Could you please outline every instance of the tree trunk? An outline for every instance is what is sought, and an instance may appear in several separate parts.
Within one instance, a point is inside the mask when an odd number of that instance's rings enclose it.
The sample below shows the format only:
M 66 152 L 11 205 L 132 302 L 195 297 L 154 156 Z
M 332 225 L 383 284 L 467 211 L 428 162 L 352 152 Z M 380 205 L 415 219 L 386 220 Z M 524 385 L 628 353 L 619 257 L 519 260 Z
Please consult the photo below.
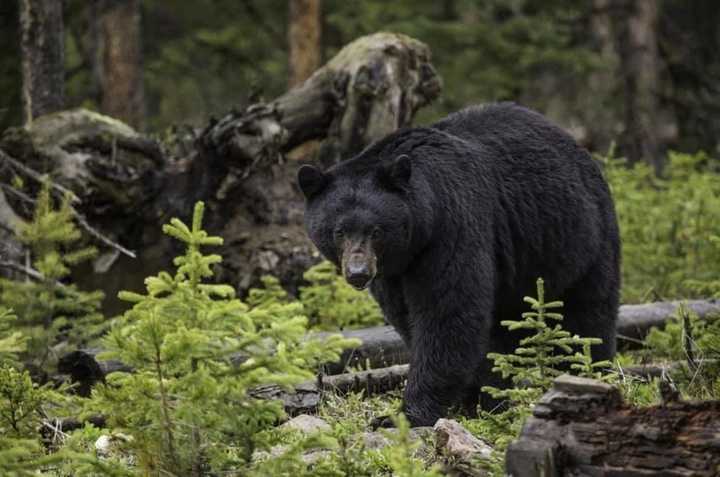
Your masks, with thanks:
M 101 108 L 103 113 L 123 121 L 137 129 L 143 129 L 145 120 L 145 113 L 142 56 L 140 0 L 105 0 L 100 19 L 100 36 L 102 55 L 100 76 L 102 92 Z
M 292 88 L 306 80 L 320 66 L 321 60 L 321 0 L 289 0 L 289 17 L 288 42 L 289 60 L 288 64 L 289 74 L 288 87 Z
M 24 119 L 25 124 L 30 124 L 35 117 L 62 109 L 64 105 L 64 48 L 62 2 L 57 0 L 20 0 L 20 19 L 23 85 L 22 92 Z
M 630 161 L 635 162 L 644 160 L 651 164 L 658 176 L 662 171 L 665 151 L 659 134 L 660 126 L 660 107 L 658 97 L 660 86 L 660 63 L 657 40 L 658 18 L 658 3 L 654 0 L 614 0 L 612 17 L 616 47 L 620 60 L 620 72 L 623 83 L 624 113 L 624 123 L 623 151 Z
M 644 408 L 634 408 L 624 404 L 617 388 L 600 382 L 566 375 L 557 379 L 553 387 L 534 407 L 533 414 L 524 425 L 518 440 L 510 445 L 506 454 L 506 472 L 514 477 L 587 476 L 627 476 L 710 477 L 717 476 L 720 463 L 720 401 L 688 402 L 668 402 L 661 405 Z
M 586 91 L 592 91 L 592 94 L 583 94 L 579 99 L 585 104 L 583 121 L 587 128 L 586 148 L 594 151 L 607 152 L 616 137 L 616 130 L 619 117 L 619 110 L 613 99 L 621 88 L 616 76 L 619 60 L 614 47 L 610 9 L 612 0 L 592 0 L 592 9 L 590 15 L 590 27 L 589 36 L 591 49 L 597 55 L 598 63 L 587 79 Z

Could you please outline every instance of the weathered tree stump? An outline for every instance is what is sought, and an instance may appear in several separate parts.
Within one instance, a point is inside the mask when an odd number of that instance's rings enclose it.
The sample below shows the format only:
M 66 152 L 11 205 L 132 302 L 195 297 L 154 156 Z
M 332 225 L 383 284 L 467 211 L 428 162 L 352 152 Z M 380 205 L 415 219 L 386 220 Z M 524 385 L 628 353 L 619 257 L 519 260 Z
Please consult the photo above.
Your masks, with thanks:
M 720 475 L 720 401 L 690 402 L 670 402 L 662 405 L 643 408 L 633 408 L 624 403 L 617 389 L 602 382 L 565 375 L 558 378 L 553 387 L 536 405 L 531 416 L 525 424 L 518 440 L 509 446 L 506 456 L 506 472 L 514 477 L 557 476 L 628 476 L 707 477 Z
M 160 225 L 173 216 L 188 217 L 196 200 L 206 201 L 206 229 L 225 238 L 224 259 L 218 278 L 244 291 L 259 283 L 260 275 L 273 273 L 292 291 L 302 280 L 302 272 L 320 259 L 302 229 L 303 199 L 294 182 L 299 161 L 317 161 L 328 165 L 351 155 L 400 127 L 409 126 L 416 111 L 436 98 L 442 85 L 430 61 L 430 51 L 425 44 L 404 35 L 377 33 L 352 42 L 302 84 L 271 102 L 254 104 L 232 112 L 199 131 L 189 129 L 178 132 L 171 141 L 161 144 L 141 135 L 119 121 L 83 110 L 66 111 L 42 117 L 26 128 L 14 128 L 5 132 L 0 140 L 0 149 L 20 163 L 52 176 L 55 181 L 74 191 L 81 201 L 75 205 L 103 234 L 140 254 L 138 261 L 117 254 L 116 249 L 98 259 L 93 270 L 82 270 L 75 277 L 81 286 L 101 287 L 111 300 L 119 289 L 137 290 L 146 276 L 170 266 L 170 259 L 176 254 L 175 245 L 161 234 Z M 18 215 L 27 218 L 32 205 L 6 192 L 0 206 L 8 203 Z M 0 182 L 8 183 L 19 170 L 0 159 Z M 8 227 L 15 220 L 12 214 L 0 212 L 0 221 Z

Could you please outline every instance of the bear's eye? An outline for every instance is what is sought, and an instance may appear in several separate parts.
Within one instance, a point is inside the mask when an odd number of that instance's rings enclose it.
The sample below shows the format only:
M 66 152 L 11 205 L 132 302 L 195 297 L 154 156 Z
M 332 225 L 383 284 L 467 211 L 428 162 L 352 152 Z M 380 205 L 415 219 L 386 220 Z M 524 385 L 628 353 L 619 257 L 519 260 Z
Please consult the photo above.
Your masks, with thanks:
M 372 239 L 376 239 L 380 238 L 382 234 L 380 229 L 378 228 L 374 228 L 371 233 L 371 237 Z
M 334 230 L 334 232 L 335 238 L 339 240 L 345 237 L 345 232 L 343 228 L 339 227 Z

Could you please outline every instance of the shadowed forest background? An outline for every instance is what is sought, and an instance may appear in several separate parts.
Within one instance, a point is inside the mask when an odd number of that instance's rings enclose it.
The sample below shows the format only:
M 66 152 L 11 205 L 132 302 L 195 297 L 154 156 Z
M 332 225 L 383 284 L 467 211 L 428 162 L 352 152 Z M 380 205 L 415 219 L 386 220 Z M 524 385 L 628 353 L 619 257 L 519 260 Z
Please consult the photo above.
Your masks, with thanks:
M 600 469 L 641 473 L 667 470 L 681 476 L 714 476 L 720 467 L 717 439 L 720 407 L 720 3 L 712 0 L 195 0 L 11 0 L 0 4 L 0 475 L 193 475 L 394 476 L 579 475 Z M 428 124 L 469 105 L 511 100 L 545 114 L 591 152 L 611 188 L 622 236 L 622 282 L 617 359 L 593 364 L 589 337 L 568 336 L 562 328 L 562 308 L 538 281 L 537 297 L 525 297 L 530 313 L 509 324 L 536 333 L 513 354 L 489 357 L 514 387 L 496 391 L 507 407 L 475 416 L 452 415 L 434 427 L 410 429 L 399 411 L 409 352 L 368 294 L 352 289 L 308 240 L 303 224 L 303 199 L 295 180 L 301 163 L 332 166 L 401 127 Z M 392 433 L 369 430 L 376 417 L 398 416 Z
M 613 139 L 635 160 L 650 154 L 646 159 L 660 161 L 664 149 L 714 152 L 718 146 L 718 77 L 720 69 L 718 27 L 720 7 L 711 0 L 645 2 L 628 0 L 474 1 L 466 0 L 373 2 L 299 1 L 293 15 L 287 1 L 94 1 L 67 1 L 63 2 L 61 25 L 51 41 L 65 46 L 51 88 L 63 97 L 55 107 L 88 107 L 122 119 L 134 127 L 159 134 L 173 124 L 203 125 L 209 116 L 224 114 L 231 106 L 240 108 L 261 98 L 272 99 L 299 82 L 354 38 L 378 31 L 404 33 L 430 45 L 434 64 L 445 85 L 440 99 L 420 112 L 415 123 L 427 123 L 469 104 L 506 100 L 516 101 L 549 115 L 595 151 L 605 151 Z M 3 54 L 1 61 L 3 101 L 0 111 L 0 128 L 22 123 L 18 2 L 3 2 L 0 13 Z

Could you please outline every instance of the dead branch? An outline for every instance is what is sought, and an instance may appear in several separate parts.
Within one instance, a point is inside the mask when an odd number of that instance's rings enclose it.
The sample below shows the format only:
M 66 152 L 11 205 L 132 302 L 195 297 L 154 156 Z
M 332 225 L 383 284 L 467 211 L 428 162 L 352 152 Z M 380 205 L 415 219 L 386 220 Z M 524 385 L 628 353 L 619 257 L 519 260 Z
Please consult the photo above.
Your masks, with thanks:
M 13 158 L 0 148 L 0 159 L 6 162 L 19 171 L 38 182 L 41 183 L 45 181 L 44 176 L 31 168 L 26 166 L 19 161 Z M 74 192 L 54 182 L 51 182 L 51 188 L 55 191 L 63 196 L 68 195 L 73 203 L 80 203 L 81 201 Z
M 90 225 L 85 218 L 74 206 L 70 205 L 70 211 L 73 216 L 79 225 L 90 235 L 106 245 L 117 250 L 122 253 L 131 258 L 137 258 L 134 252 L 129 250 L 117 243 L 107 237 Z M 24 193 L 4 183 L 0 183 L 0 188 L 23 201 L 30 204 L 35 205 L 36 200 Z

